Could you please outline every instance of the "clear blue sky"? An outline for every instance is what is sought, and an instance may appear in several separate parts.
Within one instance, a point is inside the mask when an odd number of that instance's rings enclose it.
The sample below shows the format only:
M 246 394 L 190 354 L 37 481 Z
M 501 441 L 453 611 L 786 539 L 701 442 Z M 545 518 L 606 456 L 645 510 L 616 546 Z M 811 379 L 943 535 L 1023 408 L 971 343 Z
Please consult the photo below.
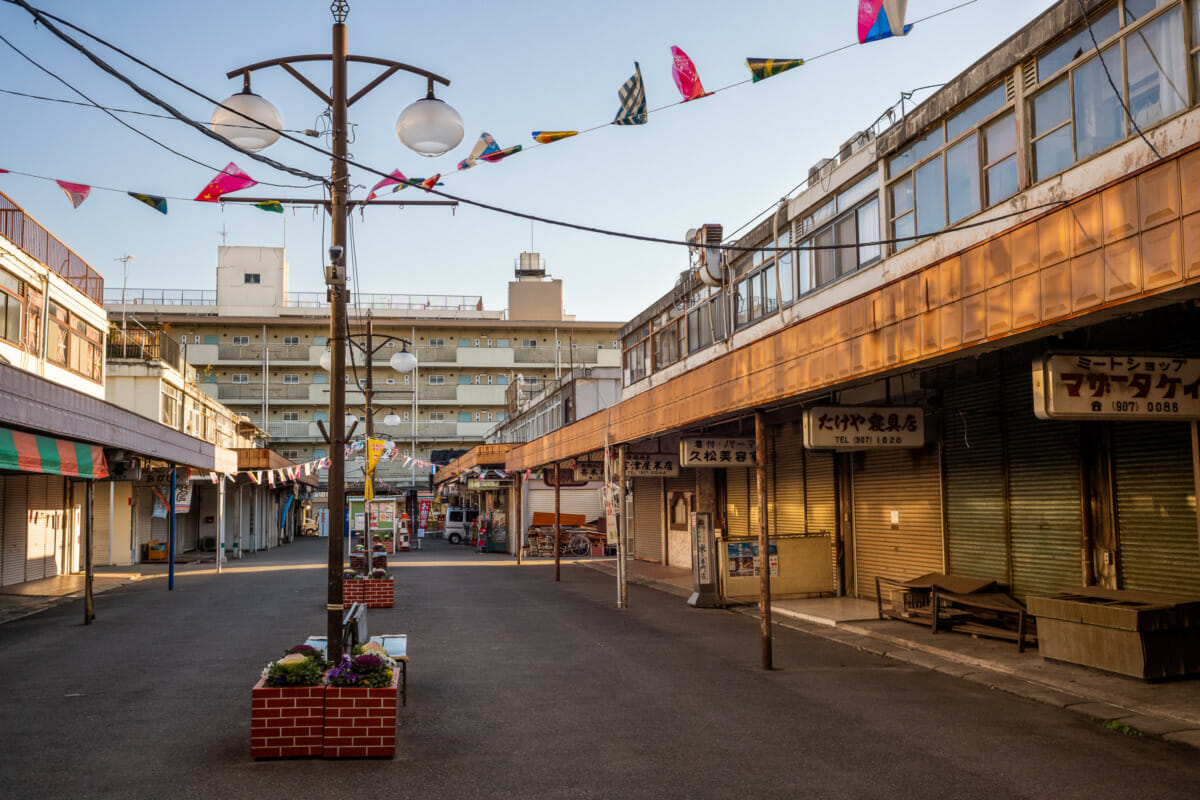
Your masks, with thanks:
M 431 160 L 406 150 L 393 134 L 396 115 L 425 91 L 419 77 L 399 73 L 351 109 L 354 159 L 387 171 L 398 168 L 408 176 L 447 173 L 444 190 L 480 201 L 588 225 L 671 238 L 708 221 L 736 230 L 803 180 L 810 166 L 896 101 L 902 91 L 952 78 L 1051 4 L 1048 0 L 982 0 L 916 27 L 908 37 L 853 47 L 758 84 L 748 84 L 652 115 L 645 127 L 609 127 L 454 175 L 482 130 L 504 146 L 532 144 L 532 130 L 584 129 L 610 121 L 618 109 L 616 91 L 640 61 L 651 109 L 679 100 L 670 72 L 671 44 L 687 51 L 709 91 L 748 78 L 745 57 L 809 57 L 855 41 L 856 0 L 662 3 L 630 0 L 604 2 L 402 3 L 395 0 L 352 0 L 348 23 L 351 53 L 396 59 L 445 75 L 453 84 L 437 93 L 461 113 L 468 133 L 459 148 Z M 541 252 L 552 274 L 564 280 L 566 310 L 582 319 L 626 321 L 671 287 L 688 260 L 682 248 L 608 238 L 464 208 L 371 209 L 353 221 L 362 292 L 481 294 L 488 308 L 503 308 L 514 260 L 523 249 Z M 130 252 L 130 287 L 212 290 L 222 230 L 229 245 L 280 246 L 286 240 L 293 291 L 321 291 L 328 218 L 307 208 L 272 215 L 253 208 L 172 201 L 166 218 L 121 193 L 97 191 L 77 210 L 53 182 L 0 174 L 0 188 L 105 276 L 109 287 L 121 285 L 120 256 Z M 244 0 L 31 0 L 32 4 L 73 21 L 210 96 L 222 99 L 242 88 L 223 74 L 240 66 L 280 56 L 330 52 L 330 0 L 249 3 Z M 159 148 L 95 110 L 0 94 L 0 117 L 6 121 L 0 167 L 81 183 L 176 197 L 195 197 L 214 173 Z M 103 105 L 146 111 L 157 110 L 38 26 L 23 9 L 1 3 L 0 34 Z M 233 160 L 259 182 L 302 183 L 231 151 L 175 121 L 125 115 L 127 121 L 175 148 L 218 168 Z M 287 128 L 311 128 L 322 111 L 319 100 L 278 68 L 258 73 L 253 88 L 280 108 Z M 67 88 L 0 43 L 0 89 L 78 100 Z M 197 120 L 209 120 L 213 107 L 99 48 L 111 63 Z M 329 158 L 282 141 L 263 154 L 317 174 L 328 174 Z M 955 6 L 957 0 L 910 0 L 909 21 Z M 245 193 L 318 197 L 319 191 L 258 186 Z M 305 72 L 321 88 L 329 86 L 327 67 L 315 63 Z M 375 71 L 351 67 L 351 90 L 371 80 Z M 369 188 L 377 177 L 352 170 L 352 183 Z M 410 188 L 390 199 L 425 197 Z

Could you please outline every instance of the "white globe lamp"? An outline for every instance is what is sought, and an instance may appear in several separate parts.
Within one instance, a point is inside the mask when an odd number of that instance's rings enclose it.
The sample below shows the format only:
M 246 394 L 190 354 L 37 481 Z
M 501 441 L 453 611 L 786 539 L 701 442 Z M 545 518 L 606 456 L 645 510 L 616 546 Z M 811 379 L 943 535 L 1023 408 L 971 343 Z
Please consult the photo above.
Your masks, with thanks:
M 214 112 L 211 119 L 211 129 L 236 145 L 250 151 L 259 151 L 273 144 L 280 138 L 283 125 L 282 117 L 275 105 L 247 89 L 228 98 Z
M 462 119 L 454 108 L 433 96 L 432 90 L 426 97 L 411 104 L 400 113 L 396 125 L 396 133 L 403 144 L 419 154 L 428 157 L 440 156 L 453 149 L 462 141 L 465 131 Z
M 393 370 L 399 373 L 407 373 L 413 370 L 417 365 L 417 360 L 415 355 L 405 350 L 393 354 L 389 362 Z
M 397 414 L 393 413 L 386 415 L 383 421 L 385 425 L 391 426 L 395 426 L 400 423 L 401 419 Z
M 329 372 L 331 368 L 331 351 L 325 350 L 320 357 L 319 362 L 322 369 Z

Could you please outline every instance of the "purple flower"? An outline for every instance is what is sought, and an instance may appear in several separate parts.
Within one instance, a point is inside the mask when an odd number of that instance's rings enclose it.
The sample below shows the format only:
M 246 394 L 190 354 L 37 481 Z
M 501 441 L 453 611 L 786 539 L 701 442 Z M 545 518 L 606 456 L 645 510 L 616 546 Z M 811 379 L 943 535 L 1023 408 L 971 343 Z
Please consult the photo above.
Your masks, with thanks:
M 378 657 L 373 655 L 365 654 L 354 658 L 352 664 L 354 673 L 365 673 L 379 668 L 383 666 L 383 661 Z

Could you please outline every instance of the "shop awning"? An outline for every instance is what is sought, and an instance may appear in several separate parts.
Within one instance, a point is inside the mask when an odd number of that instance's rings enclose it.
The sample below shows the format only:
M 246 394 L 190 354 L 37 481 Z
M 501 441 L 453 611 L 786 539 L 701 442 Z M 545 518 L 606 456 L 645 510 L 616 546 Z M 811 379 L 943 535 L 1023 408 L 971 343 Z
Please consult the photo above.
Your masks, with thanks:
M 0 428 L 0 469 L 84 478 L 104 478 L 109 476 L 102 447 L 39 435 Z

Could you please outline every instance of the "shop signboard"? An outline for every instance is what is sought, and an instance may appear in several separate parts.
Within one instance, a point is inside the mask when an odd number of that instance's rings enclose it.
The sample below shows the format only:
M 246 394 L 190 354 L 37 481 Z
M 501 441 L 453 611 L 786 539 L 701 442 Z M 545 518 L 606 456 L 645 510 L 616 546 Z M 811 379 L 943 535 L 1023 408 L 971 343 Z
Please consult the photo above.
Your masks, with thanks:
M 419 536 L 423 536 L 428 524 L 429 517 L 431 509 L 432 501 L 427 499 L 421 499 L 419 503 L 418 522 Z
M 179 514 L 185 514 L 190 511 L 192 498 L 192 488 L 190 484 L 180 484 L 176 486 L 174 502 L 174 513 Z
M 925 443 L 924 410 L 918 407 L 880 406 L 819 406 L 805 409 L 803 415 L 804 446 L 809 449 L 860 450 L 922 447 Z
M 716 542 L 712 524 L 712 514 L 705 512 L 691 512 L 689 521 L 692 540 L 692 560 L 694 584 L 694 591 L 687 601 L 689 605 L 696 607 L 716 607 L 721 605 L 721 600 L 717 577 L 717 571 L 714 561 L 717 557 Z
M 1040 419 L 1077 420 L 1184 420 L 1200 419 L 1200 359 L 1172 356 L 1084 353 L 1048 353 L 1033 362 L 1033 403 L 1035 415 Z
M 468 490 L 495 490 L 503 487 L 509 485 L 509 481 L 495 480 L 490 480 L 468 479 L 467 486 Z
M 755 465 L 755 441 L 751 438 L 724 438 L 688 436 L 680 441 L 679 467 L 709 468 L 748 467 Z
M 674 477 L 678 475 L 679 464 L 674 454 L 660 453 L 648 454 L 628 453 L 626 458 L 625 471 L 626 478 L 639 477 Z M 597 461 L 581 461 L 576 463 L 575 474 L 580 479 L 590 481 L 604 481 L 604 463 Z

